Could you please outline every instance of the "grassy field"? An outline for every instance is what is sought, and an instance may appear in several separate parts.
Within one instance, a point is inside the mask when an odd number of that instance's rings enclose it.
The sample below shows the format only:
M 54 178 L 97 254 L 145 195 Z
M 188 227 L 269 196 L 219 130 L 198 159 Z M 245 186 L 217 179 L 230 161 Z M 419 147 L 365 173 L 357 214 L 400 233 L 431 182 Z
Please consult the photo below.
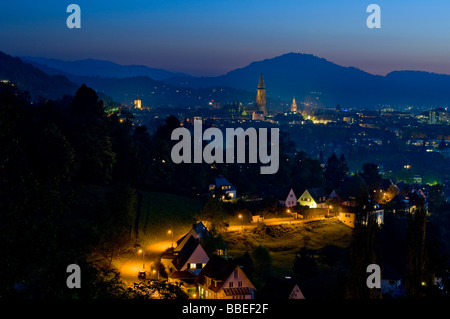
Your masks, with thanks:
M 274 275 L 283 276 L 287 275 L 291 272 L 294 258 L 297 251 L 306 244 L 308 248 L 317 249 L 321 248 L 327 245 L 334 245 L 342 247 L 348 246 L 351 237 L 352 229 L 345 225 L 335 219 L 327 219 L 329 220 L 314 221 L 298 224 L 287 225 L 265 226 L 233 232 L 224 233 L 223 236 L 229 245 L 229 253 L 234 257 L 242 255 L 247 251 L 251 252 L 253 248 L 259 245 L 265 246 L 269 251 L 271 255 Z
M 330 245 L 345 247 L 349 244 L 352 230 L 335 219 L 329 219 L 295 224 L 264 226 L 232 232 L 223 233 L 222 236 L 229 245 L 229 253 L 234 257 L 241 256 L 247 251 L 251 252 L 253 248 L 259 245 L 267 247 L 271 255 L 274 275 L 282 276 L 288 275 L 291 271 L 295 254 L 300 248 L 306 245 L 310 248 L 317 249 Z M 204 201 L 171 194 L 155 192 L 142 192 L 138 202 L 139 227 L 138 232 L 140 245 L 150 245 L 159 241 L 172 239 L 168 232 L 169 228 L 174 231 L 174 240 L 186 234 L 191 228 L 195 220 L 195 216 L 203 207 Z
M 174 231 L 174 240 L 182 236 L 190 230 L 195 220 L 195 216 L 202 208 L 204 203 L 200 200 L 171 194 L 155 192 L 142 192 L 142 197 L 138 196 L 138 207 L 139 225 L 138 232 L 139 242 L 145 245 L 149 245 L 159 241 L 171 239 L 171 237 L 168 233 L 169 229 Z

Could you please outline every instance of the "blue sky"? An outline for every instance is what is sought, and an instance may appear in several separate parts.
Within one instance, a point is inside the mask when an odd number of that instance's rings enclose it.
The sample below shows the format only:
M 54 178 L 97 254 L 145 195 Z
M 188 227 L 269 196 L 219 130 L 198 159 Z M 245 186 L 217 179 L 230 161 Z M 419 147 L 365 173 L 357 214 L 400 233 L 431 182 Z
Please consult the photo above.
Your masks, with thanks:
M 354 66 L 371 73 L 383 75 L 393 70 L 411 69 L 450 74 L 450 1 L 442 0 L 419 1 L 415 0 L 317 0 L 313 1 L 291 0 L 272 1 L 264 0 L 206 0 L 186 1 L 168 0 L 88 1 L 84 0 L 58 1 L 17 1 L 0 2 L 0 50 L 13 55 L 39 56 L 69 60 L 92 58 L 109 60 L 122 64 L 140 64 L 198 75 L 218 75 L 246 65 L 253 61 L 269 58 L 290 52 L 310 53 L 344 66 Z M 66 6 L 76 2 L 81 8 L 81 29 L 68 29 L 66 25 Z M 381 6 L 381 29 L 369 29 L 366 25 L 367 14 L 366 9 L 371 2 Z

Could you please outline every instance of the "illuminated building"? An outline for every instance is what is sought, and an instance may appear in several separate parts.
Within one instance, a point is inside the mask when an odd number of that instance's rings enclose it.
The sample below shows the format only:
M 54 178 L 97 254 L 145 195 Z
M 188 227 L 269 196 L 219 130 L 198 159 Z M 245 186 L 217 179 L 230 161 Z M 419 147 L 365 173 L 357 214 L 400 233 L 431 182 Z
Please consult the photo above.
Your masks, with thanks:
M 295 96 L 293 99 L 293 101 L 291 105 L 291 112 L 297 112 L 297 105 L 295 100 Z
M 266 94 L 264 80 L 262 72 L 259 79 L 258 90 L 257 88 L 256 104 L 261 112 L 265 115 L 267 114 L 266 105 Z
M 138 96 L 134 101 L 134 108 L 137 109 L 142 109 L 142 103 L 140 99 L 139 98 Z

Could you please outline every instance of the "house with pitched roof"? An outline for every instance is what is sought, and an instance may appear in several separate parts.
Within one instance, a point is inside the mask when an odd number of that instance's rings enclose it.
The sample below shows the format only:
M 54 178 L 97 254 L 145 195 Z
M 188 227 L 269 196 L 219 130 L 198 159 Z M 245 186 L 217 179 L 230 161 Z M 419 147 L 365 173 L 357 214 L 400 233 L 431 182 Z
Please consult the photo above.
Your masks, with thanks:
M 298 199 L 297 202 L 302 206 L 307 206 L 310 208 L 327 208 L 326 201 L 328 197 L 324 189 L 322 188 L 309 188 L 311 189 L 306 189 Z
M 176 243 L 176 247 L 174 249 L 174 253 L 177 253 L 182 250 L 184 246 L 191 236 L 197 239 L 200 239 L 204 237 L 208 232 L 206 227 L 202 222 L 198 222 L 198 223 L 193 224 L 193 226 L 189 232 L 179 239 L 178 239 Z
M 305 298 L 296 281 L 291 278 L 286 278 L 282 279 L 273 277 L 271 277 L 266 284 L 261 292 L 261 297 L 269 299 L 305 299 Z
M 203 248 L 198 239 L 193 236 L 189 236 L 188 240 L 185 243 L 182 248 L 178 251 L 172 251 L 162 255 L 161 258 L 161 262 L 164 266 L 169 276 L 178 271 L 188 271 L 195 275 L 199 273 L 201 269 L 205 266 L 209 259 L 209 256 Z
M 198 287 L 198 296 L 202 299 L 253 299 L 256 289 L 242 269 L 232 260 L 213 255 L 205 266 L 200 272 L 196 278 L 195 281 Z
M 215 178 L 215 183 L 209 185 L 209 192 L 214 194 L 213 195 L 215 196 L 222 200 L 229 200 L 236 199 L 237 196 L 236 189 L 223 175 L 219 175 L 219 176 Z
M 195 278 L 207 264 L 210 258 L 200 243 L 198 238 L 190 235 L 180 251 L 170 253 L 162 256 L 161 258 L 161 262 L 166 268 L 168 275 L 168 282 L 177 283 L 188 295 L 192 296 L 196 294 L 197 290 L 197 286 L 195 283 Z
M 287 197 L 283 198 L 280 200 L 279 201 L 280 205 L 284 206 L 288 208 L 294 207 L 297 206 L 297 198 L 292 188 L 291 188 L 287 194 Z M 284 196 L 286 196 L 286 193 L 284 193 Z

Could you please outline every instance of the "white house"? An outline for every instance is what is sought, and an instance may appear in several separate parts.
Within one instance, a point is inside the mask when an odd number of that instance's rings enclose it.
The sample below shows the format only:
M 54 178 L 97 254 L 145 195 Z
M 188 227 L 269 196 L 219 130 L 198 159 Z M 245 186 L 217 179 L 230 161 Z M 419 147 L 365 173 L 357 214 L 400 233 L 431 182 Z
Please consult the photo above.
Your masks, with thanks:
M 213 255 L 207 264 L 198 275 L 195 280 L 198 286 L 199 299 L 254 299 L 254 293 L 256 289 L 242 269 L 233 261 Z
M 340 213 L 339 211 L 338 220 L 340 221 L 346 225 L 354 229 L 356 220 L 355 207 L 347 206 L 342 206 Z M 384 210 L 382 209 L 376 204 L 373 211 L 368 213 L 366 217 L 367 218 L 362 219 L 362 223 L 365 225 L 367 224 L 367 220 L 369 216 L 370 216 L 374 217 L 377 224 L 380 225 L 384 223 Z
M 346 211 L 342 211 L 340 212 L 339 213 L 338 220 L 350 227 L 353 228 L 355 227 L 356 216 L 354 212 Z
M 164 266 L 168 274 L 171 275 L 175 272 L 180 271 L 188 271 L 195 275 L 197 275 L 206 264 L 209 259 L 208 255 L 201 245 L 198 239 L 191 235 L 190 235 L 181 250 L 166 254 L 161 256 L 161 262 Z
M 297 198 L 292 188 L 291 188 L 286 198 L 282 200 L 279 201 L 280 205 L 282 205 L 288 208 L 294 207 L 297 206 Z
M 215 178 L 215 184 L 213 184 L 209 185 L 209 191 L 214 193 L 214 195 L 219 197 L 219 199 L 225 200 L 229 200 L 236 199 L 237 195 L 236 189 L 223 175 L 219 175 L 219 176 Z

